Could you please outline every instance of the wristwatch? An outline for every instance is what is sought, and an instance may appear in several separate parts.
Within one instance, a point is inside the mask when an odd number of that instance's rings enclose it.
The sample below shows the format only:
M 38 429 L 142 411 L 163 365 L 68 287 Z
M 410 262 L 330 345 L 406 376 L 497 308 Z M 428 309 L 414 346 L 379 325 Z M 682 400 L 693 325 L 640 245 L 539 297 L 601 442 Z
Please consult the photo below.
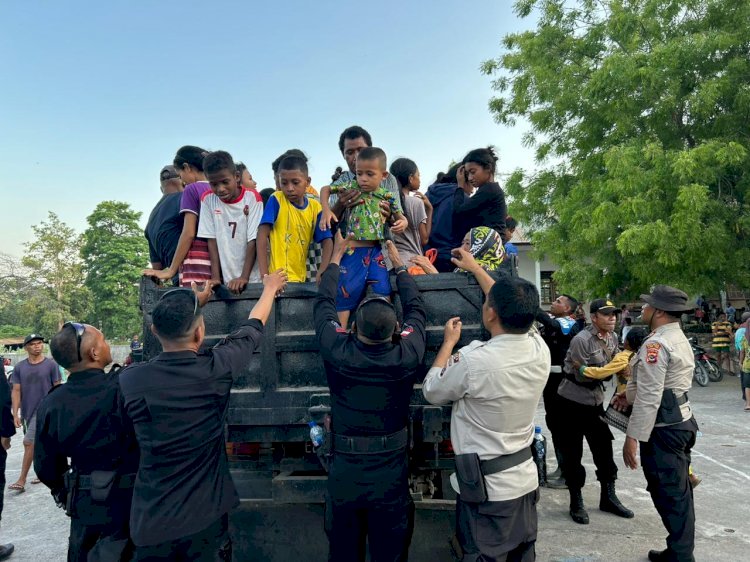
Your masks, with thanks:
M 407 267 L 404 265 L 400 265 L 402 266 L 395 267 L 394 270 L 395 274 L 397 275 L 403 272 L 407 272 Z

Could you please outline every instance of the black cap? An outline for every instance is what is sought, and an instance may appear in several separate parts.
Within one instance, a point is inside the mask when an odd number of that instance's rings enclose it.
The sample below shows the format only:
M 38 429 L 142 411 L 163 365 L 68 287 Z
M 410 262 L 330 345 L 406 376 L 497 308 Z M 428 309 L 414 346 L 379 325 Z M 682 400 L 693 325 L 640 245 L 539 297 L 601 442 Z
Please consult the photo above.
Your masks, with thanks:
M 168 165 L 163 167 L 160 173 L 160 181 L 166 181 L 172 179 L 178 178 L 180 177 L 173 165 Z
M 645 302 L 654 308 L 662 311 L 680 313 L 692 311 L 692 307 L 688 305 L 688 297 L 686 293 L 673 287 L 665 285 L 656 285 L 650 294 L 641 294 L 640 298 Z
M 44 340 L 43 336 L 36 334 L 33 333 L 25 337 L 23 344 L 25 346 L 30 343 L 38 340 L 43 342 Z
M 606 299 L 594 299 L 590 304 L 590 313 L 592 314 L 598 312 L 605 313 L 617 312 L 618 309 L 616 307 L 612 302 Z

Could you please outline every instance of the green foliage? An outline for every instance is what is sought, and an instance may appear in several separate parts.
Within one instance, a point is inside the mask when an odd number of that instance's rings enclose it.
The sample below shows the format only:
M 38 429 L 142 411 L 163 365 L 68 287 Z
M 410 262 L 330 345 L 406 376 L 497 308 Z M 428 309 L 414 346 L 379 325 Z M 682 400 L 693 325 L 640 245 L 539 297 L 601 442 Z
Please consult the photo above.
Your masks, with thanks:
M 28 327 L 4 324 L 0 326 L 0 338 L 5 338 L 24 337 L 33 332 L 33 329 Z
M 49 211 L 48 219 L 32 227 L 35 237 L 22 261 L 26 271 L 15 279 L 16 290 L 11 293 L 12 317 L 4 320 L 8 323 L 34 326 L 34 330 L 48 336 L 55 333 L 67 319 L 83 319 L 88 308 L 89 299 L 83 284 L 82 262 L 80 257 L 81 237 L 71 228 L 61 221 L 55 213 Z
M 102 328 L 103 332 L 110 338 L 124 338 L 140 331 L 140 319 L 138 301 L 138 286 L 142 269 L 148 265 L 148 246 L 138 222 L 141 214 L 132 210 L 127 202 L 105 201 L 99 204 L 87 219 L 89 226 L 83 234 L 84 243 L 81 249 L 81 255 L 85 263 L 85 285 L 93 297 L 93 308 L 91 323 Z
M 513 126 L 522 117 L 532 125 L 524 141 L 534 149 L 540 169 L 533 173 L 517 170 L 505 185 L 513 213 L 532 232 L 536 250 L 561 266 L 554 278 L 563 290 L 585 296 L 616 294 L 633 298 L 656 283 L 669 283 L 691 293 L 716 291 L 728 283 L 742 287 L 750 283 L 750 196 L 750 139 L 747 130 L 750 113 L 750 0 L 623 0 L 609 1 L 521 0 L 514 6 L 519 16 L 538 15 L 537 29 L 505 36 L 501 58 L 485 62 L 481 70 L 494 77 L 493 87 L 501 94 L 489 102 L 497 122 Z

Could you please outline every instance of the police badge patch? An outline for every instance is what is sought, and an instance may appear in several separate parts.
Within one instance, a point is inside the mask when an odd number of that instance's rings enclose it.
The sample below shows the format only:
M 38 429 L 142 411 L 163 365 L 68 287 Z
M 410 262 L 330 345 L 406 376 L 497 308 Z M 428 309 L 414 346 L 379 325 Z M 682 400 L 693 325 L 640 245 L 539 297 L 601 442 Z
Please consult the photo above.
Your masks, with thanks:
M 448 362 L 448 367 L 452 366 L 460 361 L 460 353 L 454 353 L 450 358 Z
M 653 364 L 657 363 L 659 352 L 661 349 L 661 344 L 657 343 L 645 343 L 646 349 L 646 363 Z

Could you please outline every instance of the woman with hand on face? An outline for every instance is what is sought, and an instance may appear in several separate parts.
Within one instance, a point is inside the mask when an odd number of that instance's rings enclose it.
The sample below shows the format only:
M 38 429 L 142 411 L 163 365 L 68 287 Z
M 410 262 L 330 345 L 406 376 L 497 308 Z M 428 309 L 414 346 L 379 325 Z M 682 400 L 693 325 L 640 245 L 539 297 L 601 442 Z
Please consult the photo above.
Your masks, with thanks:
M 498 159 L 492 147 L 471 150 L 465 157 L 457 173 L 458 178 L 465 180 L 460 190 L 456 190 L 453 202 L 453 218 L 454 228 L 459 231 L 467 232 L 473 228 L 482 226 L 490 228 L 504 236 L 507 211 L 504 193 L 499 184 L 494 181 L 496 170 L 496 163 Z

